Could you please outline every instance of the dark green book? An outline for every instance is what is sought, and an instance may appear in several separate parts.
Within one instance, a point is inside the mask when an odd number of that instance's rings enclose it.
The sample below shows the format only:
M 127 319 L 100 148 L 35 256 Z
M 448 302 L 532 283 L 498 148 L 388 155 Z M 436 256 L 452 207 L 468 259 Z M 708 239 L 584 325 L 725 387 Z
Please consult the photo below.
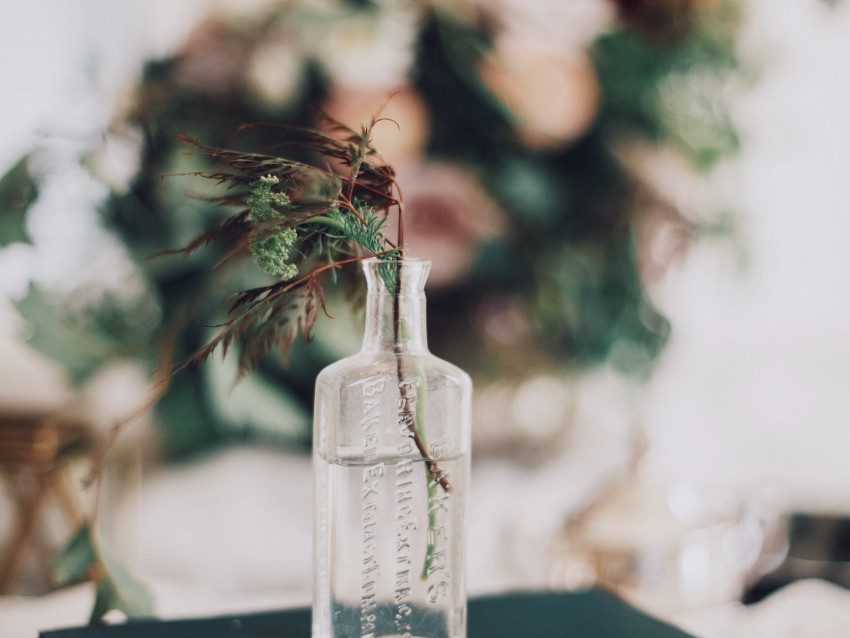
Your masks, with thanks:
M 593 590 L 579 593 L 519 593 L 471 599 L 469 603 L 468 638 L 688 638 L 688 634 L 644 614 L 604 591 Z M 165 621 L 147 620 L 118 625 L 77 628 L 42 632 L 40 638 L 310 638 L 310 609 L 303 608 L 280 611 L 223 617 Z

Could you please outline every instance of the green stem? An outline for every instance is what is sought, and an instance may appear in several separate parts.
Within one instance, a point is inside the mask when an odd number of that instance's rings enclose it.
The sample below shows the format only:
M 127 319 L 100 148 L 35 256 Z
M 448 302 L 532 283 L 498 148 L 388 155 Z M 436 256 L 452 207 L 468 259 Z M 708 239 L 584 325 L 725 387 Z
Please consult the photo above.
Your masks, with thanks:
M 451 492 L 452 487 L 445 473 L 440 469 L 437 461 L 429 452 L 421 434 L 422 429 L 415 414 L 413 414 L 409 426 L 410 434 L 420 454 L 425 461 L 429 476 L 447 492 Z M 397 351 L 396 355 L 397 369 L 397 377 L 400 385 L 410 376 L 403 353 Z M 400 297 L 397 289 L 394 296 L 394 333 L 396 344 L 400 337 Z
M 430 473 L 426 473 L 425 478 L 426 482 L 427 498 L 428 530 L 436 527 L 437 523 L 436 508 L 432 507 L 437 494 L 437 490 L 439 483 L 433 479 Z M 426 580 L 432 563 L 432 559 L 435 548 L 435 543 L 431 540 L 432 536 L 429 533 L 421 575 L 421 580 Z M 418 424 L 424 424 L 426 420 L 425 417 L 425 404 L 424 397 L 426 390 L 422 382 L 417 388 L 417 396 L 416 419 Z M 420 425 L 420 437 L 427 448 L 427 439 L 426 434 Z M 417 372 L 420 379 L 424 376 L 420 368 Z
M 425 374 L 419 364 L 413 372 L 409 369 L 405 355 L 399 351 L 396 355 L 398 380 L 400 386 L 405 380 L 415 376 L 419 382 L 416 387 L 416 406 L 410 420 L 410 433 L 426 465 L 425 477 L 427 494 L 427 503 L 428 529 L 436 527 L 436 508 L 432 507 L 439 486 L 448 493 L 452 488 L 445 473 L 440 469 L 437 460 L 429 453 L 427 445 L 427 437 L 424 426 L 425 420 L 425 403 L 426 383 Z M 404 336 L 400 318 L 400 298 L 401 264 L 398 263 L 396 273 L 396 288 L 394 292 L 394 330 L 396 343 Z M 421 575 L 422 580 L 427 579 L 432 562 L 434 543 L 428 540 Z

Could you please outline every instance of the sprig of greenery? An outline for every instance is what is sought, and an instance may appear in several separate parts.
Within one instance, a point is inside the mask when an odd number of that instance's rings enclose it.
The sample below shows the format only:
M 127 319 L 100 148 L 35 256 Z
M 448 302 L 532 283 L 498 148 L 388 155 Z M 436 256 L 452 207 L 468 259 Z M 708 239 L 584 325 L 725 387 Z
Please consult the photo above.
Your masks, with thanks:
M 399 250 L 395 248 L 386 253 L 386 247 L 388 243 L 383 233 L 386 222 L 386 217 L 377 213 L 370 207 L 359 202 L 355 204 L 360 215 L 354 216 L 337 209 L 330 212 L 326 215 L 314 219 L 315 222 L 321 222 L 337 233 L 333 238 L 355 243 L 373 254 L 384 253 L 389 254 L 396 254 Z
M 239 379 L 256 367 L 267 352 L 275 349 L 285 361 L 297 337 L 308 340 L 320 309 L 324 309 L 324 279 L 344 265 L 375 255 L 391 262 L 401 257 L 404 249 L 385 236 L 387 218 L 393 208 L 402 216 L 403 204 L 393 171 L 373 149 L 370 134 L 376 120 L 358 132 L 332 121 L 332 131 L 340 135 L 338 139 L 310 129 L 289 126 L 263 125 L 282 136 L 275 150 L 294 145 L 316 156 L 316 165 L 278 156 L 213 148 L 186 136 L 180 138 L 226 170 L 191 173 L 212 180 L 224 187 L 225 192 L 211 200 L 233 211 L 232 215 L 182 248 L 164 252 L 188 255 L 201 248 L 218 243 L 225 251 L 218 265 L 240 256 L 252 256 L 260 268 L 277 279 L 275 283 L 237 293 L 218 334 L 177 368 L 201 364 L 218 349 L 224 355 L 236 341 L 240 346 Z M 318 159 L 327 163 L 325 167 L 318 166 Z
M 225 243 L 225 261 L 248 251 L 265 271 L 278 277 L 278 282 L 237 293 L 218 334 L 177 368 L 201 364 L 218 349 L 224 356 L 235 342 L 241 344 L 237 381 L 256 367 L 268 351 L 277 350 L 284 361 L 298 336 L 308 341 L 320 309 L 324 309 L 323 279 L 341 267 L 374 255 L 387 261 L 380 273 L 389 291 L 395 295 L 404 247 L 404 207 L 393 169 L 384 163 L 371 144 L 371 130 L 379 120 L 375 119 L 358 133 L 337 122 L 331 122 L 333 131 L 342 135 L 340 140 L 313 130 L 289 126 L 269 126 L 284 135 L 277 148 L 296 144 L 328 162 L 325 168 L 280 157 L 213 148 L 187 137 L 182 138 L 228 170 L 196 174 L 227 186 L 228 193 L 212 200 L 237 209 L 232 216 L 176 252 L 186 254 L 212 243 Z M 425 446 L 421 425 L 412 414 L 408 424 L 413 440 L 425 460 L 429 478 L 449 493 L 451 484 Z M 398 238 L 395 244 L 383 231 L 392 208 L 398 212 Z M 412 376 L 407 363 L 401 355 L 396 362 L 399 382 Z M 394 301 L 394 329 L 398 337 L 402 326 L 398 295 Z

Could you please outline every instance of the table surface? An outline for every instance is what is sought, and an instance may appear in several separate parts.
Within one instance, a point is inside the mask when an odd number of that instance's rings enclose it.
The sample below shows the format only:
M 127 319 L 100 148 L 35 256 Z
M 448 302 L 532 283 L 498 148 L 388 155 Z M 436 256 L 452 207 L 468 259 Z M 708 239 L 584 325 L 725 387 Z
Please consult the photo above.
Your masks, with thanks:
M 469 605 L 468 638 L 642 638 L 687 638 L 688 634 L 647 616 L 604 591 L 593 590 L 584 592 L 569 592 L 518 593 L 471 599 Z M 200 636 L 210 638 L 310 638 L 310 609 L 302 608 L 254 614 L 169 621 L 145 620 L 120 625 L 85 627 L 43 632 L 40 638 L 187 638 Z

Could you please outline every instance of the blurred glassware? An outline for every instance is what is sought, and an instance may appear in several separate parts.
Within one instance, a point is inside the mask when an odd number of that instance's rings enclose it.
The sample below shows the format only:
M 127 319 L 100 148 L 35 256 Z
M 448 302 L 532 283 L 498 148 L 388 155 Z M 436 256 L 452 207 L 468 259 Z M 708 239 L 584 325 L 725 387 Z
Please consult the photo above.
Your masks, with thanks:
M 576 589 L 597 586 L 608 588 L 637 606 L 668 618 L 675 614 L 739 600 L 750 582 L 765 541 L 766 522 L 755 504 L 735 495 L 708 494 L 684 485 L 666 486 L 650 480 L 633 468 L 587 508 L 570 517 L 554 546 L 555 559 L 549 576 L 552 586 Z
M 838 513 L 816 513 L 798 512 L 791 515 L 783 528 L 784 551 L 769 569 L 765 569 L 762 577 L 752 584 L 744 596 L 744 603 L 754 603 L 794 581 L 815 578 L 828 581 L 850 590 L 850 516 Z
M 588 444 L 582 417 L 585 387 L 575 384 L 572 424 L 560 472 L 555 464 L 548 470 L 534 469 L 520 488 L 533 495 L 538 509 L 546 507 L 547 513 L 521 506 L 499 521 L 500 544 L 507 549 L 501 571 L 513 587 L 579 590 L 594 587 L 605 587 L 638 607 L 671 621 L 679 615 L 739 601 L 754 581 L 781 561 L 786 549 L 785 530 L 778 506 L 766 495 L 755 496 L 694 487 L 690 484 L 656 480 L 649 469 L 643 432 L 622 407 L 611 416 L 620 422 L 621 436 Z M 571 472 L 584 462 L 580 480 Z M 543 488 L 554 494 L 540 494 Z M 602 423 L 592 423 L 598 431 Z

